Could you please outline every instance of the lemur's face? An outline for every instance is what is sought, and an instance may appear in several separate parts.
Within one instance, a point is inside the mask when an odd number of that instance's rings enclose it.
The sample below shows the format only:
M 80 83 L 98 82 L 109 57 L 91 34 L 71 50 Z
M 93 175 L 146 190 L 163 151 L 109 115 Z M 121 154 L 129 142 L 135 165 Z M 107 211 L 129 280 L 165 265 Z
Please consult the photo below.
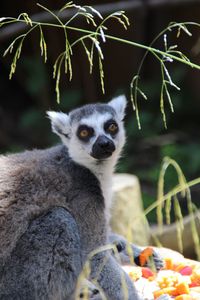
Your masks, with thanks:
M 73 160 L 86 166 L 92 163 L 98 164 L 105 161 L 113 160 L 117 160 L 125 141 L 125 136 L 123 122 L 124 112 L 126 104 L 126 100 L 124 96 L 121 96 L 114 99 L 107 104 L 96 104 L 86 105 L 80 108 L 74 110 L 67 115 L 67 114 L 52 112 L 48 112 L 49 117 L 51 118 L 53 131 L 60 136 L 64 144 L 66 144 L 69 150 L 69 153 Z
M 115 115 L 108 112 L 100 113 L 102 112 L 94 112 L 93 114 L 83 118 L 77 124 L 76 122 L 72 123 L 72 134 L 71 139 L 68 145 L 70 154 L 76 153 L 76 157 L 77 156 L 85 157 L 85 159 L 100 160 L 104 160 L 109 158 L 117 151 L 121 150 L 124 143 L 124 135 L 123 126 L 119 119 Z

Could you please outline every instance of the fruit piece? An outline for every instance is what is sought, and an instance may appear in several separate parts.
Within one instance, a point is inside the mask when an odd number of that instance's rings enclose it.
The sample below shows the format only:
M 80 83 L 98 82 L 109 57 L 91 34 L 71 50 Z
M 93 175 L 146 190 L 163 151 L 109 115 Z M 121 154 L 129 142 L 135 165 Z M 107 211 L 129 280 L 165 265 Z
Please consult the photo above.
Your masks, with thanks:
M 139 256 L 139 260 L 140 266 L 144 266 L 152 255 L 153 255 L 153 249 L 150 247 L 145 248 L 142 252 L 141 252 Z
M 199 284 L 194 282 L 191 282 L 189 285 L 190 288 L 197 287 L 199 287 Z
M 154 298 L 155 299 L 156 299 L 162 295 L 167 294 L 171 296 L 177 296 L 177 291 L 175 287 L 166 287 L 168 288 L 164 288 L 153 292 Z
M 180 274 L 184 276 L 190 276 L 192 273 L 193 272 L 192 267 L 188 266 L 186 266 L 178 272 L 180 273 Z
M 191 283 L 193 283 L 197 285 L 200 285 L 200 268 L 195 268 L 197 269 L 194 269 L 192 274 L 190 278 L 191 278 Z
M 190 288 L 190 292 L 200 293 L 200 286 L 198 286 Z
M 151 269 L 150 269 L 146 267 L 142 267 L 142 277 L 146 278 L 153 277 L 154 277 L 154 274 Z
M 125 265 L 121 267 L 124 269 L 124 270 L 130 277 L 133 281 L 135 281 L 142 277 L 142 271 L 140 267 Z
M 182 277 L 179 273 L 169 270 L 163 270 L 158 273 L 157 279 L 156 281 L 160 288 L 175 287 L 181 280 L 182 282 Z
M 185 263 L 179 263 L 179 264 L 175 266 L 177 267 L 174 267 L 174 271 L 179 272 L 186 267 Z
M 173 262 L 172 258 L 166 258 L 164 259 L 165 263 L 165 269 L 169 270 L 173 270 Z
M 154 281 L 156 277 L 156 274 L 155 274 L 152 276 L 148 277 L 148 281 Z
M 185 294 L 189 294 L 190 292 L 188 283 L 184 282 L 182 282 L 176 285 L 177 294 L 178 293 L 180 295 Z
M 191 296 L 187 294 L 182 294 L 184 295 L 180 295 L 175 298 L 175 300 L 192 300 L 193 299 L 192 296 Z

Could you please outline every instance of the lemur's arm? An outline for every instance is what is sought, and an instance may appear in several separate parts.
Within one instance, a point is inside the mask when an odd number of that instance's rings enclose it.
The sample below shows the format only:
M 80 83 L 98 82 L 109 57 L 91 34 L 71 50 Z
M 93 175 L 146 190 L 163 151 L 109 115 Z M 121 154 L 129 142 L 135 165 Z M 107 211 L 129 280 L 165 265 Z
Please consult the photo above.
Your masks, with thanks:
M 94 257 L 92 268 L 92 279 L 95 286 L 89 287 L 91 300 L 100 300 L 104 299 L 101 295 L 100 290 L 98 284 L 103 291 L 105 295 L 109 300 L 111 299 L 120 300 L 124 298 L 123 295 L 123 290 L 121 281 L 123 277 L 124 278 L 128 288 L 129 292 L 129 299 L 140 299 L 143 297 L 138 295 L 129 278 L 123 271 L 116 259 L 118 257 L 109 255 L 109 253 L 107 257 L 105 254 L 101 253 Z M 139 256 L 144 247 L 140 247 L 133 244 L 129 244 L 126 239 L 119 235 L 114 233 L 109 233 L 109 242 L 116 245 L 120 258 L 120 263 L 125 264 L 130 263 L 130 257 L 127 252 L 127 245 L 131 246 L 133 252 L 135 264 L 139 264 Z M 154 250 L 153 256 L 155 265 L 158 270 L 163 266 L 163 262 L 158 253 Z M 101 268 L 102 268 L 98 278 L 96 278 L 96 275 Z
M 31 222 L 29 227 L 19 240 L 13 252 L 2 269 L 0 265 L 0 299 L 13 299 L 17 297 L 21 300 L 31 300 L 56 298 L 74 300 L 74 292 L 77 279 L 82 269 L 81 258 L 81 247 L 77 225 L 72 216 L 64 208 L 54 208 L 45 215 L 42 215 Z M 109 300 L 123 300 L 124 286 L 126 287 L 129 295 L 128 300 L 140 300 L 138 295 L 129 276 L 125 273 L 111 254 L 106 252 L 101 252 L 92 259 L 92 279 L 96 279 L 99 286 Z M 93 290 L 92 293 L 95 297 L 94 299 L 102 299 L 100 294 L 94 292 L 99 290 Z M 123 278 L 125 280 L 123 285 Z
M 22 300 L 51 299 L 71 299 L 75 288 L 77 279 L 82 268 L 80 251 L 81 247 L 80 242 L 77 224 L 71 215 L 64 208 L 55 208 L 44 215 L 39 217 L 32 221 L 29 227 L 19 240 L 13 252 L 2 269 L 0 265 L 0 299 L 18 299 Z
M 145 247 L 141 247 L 134 244 L 128 242 L 125 238 L 120 235 L 111 232 L 109 235 L 109 242 L 116 245 L 120 258 L 122 264 L 127 264 L 131 262 L 130 258 L 130 254 L 127 251 L 128 247 L 132 246 L 131 247 L 132 253 L 133 253 L 134 261 L 137 265 L 140 265 L 139 258 L 140 253 L 144 250 Z M 153 252 L 153 259 L 157 270 L 161 269 L 163 266 L 163 261 L 159 254 L 158 254 L 155 249 Z
M 130 278 L 123 270 L 116 260 L 111 254 L 111 253 L 102 252 L 95 255 L 92 261 L 91 268 L 92 271 L 91 276 L 91 280 L 96 284 L 97 288 L 100 287 L 99 291 L 100 290 L 107 299 L 112 300 L 120 300 L 124 299 L 131 300 L 142 300 L 142 297 L 140 297 Z M 96 295 L 93 299 L 104 299 L 100 295 Z

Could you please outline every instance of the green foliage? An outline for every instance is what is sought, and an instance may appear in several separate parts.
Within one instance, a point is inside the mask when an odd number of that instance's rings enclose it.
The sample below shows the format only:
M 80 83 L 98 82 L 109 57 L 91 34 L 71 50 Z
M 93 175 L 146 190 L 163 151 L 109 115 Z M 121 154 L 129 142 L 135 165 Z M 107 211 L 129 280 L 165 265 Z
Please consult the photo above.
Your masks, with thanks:
M 10 74 L 9 78 L 11 79 L 16 70 L 17 62 L 20 57 L 24 41 L 31 32 L 36 29 L 39 29 L 40 39 L 39 45 L 41 54 L 44 58 L 44 62 L 46 63 L 48 58 L 47 55 L 47 46 L 44 35 L 43 28 L 47 26 L 59 28 L 63 31 L 65 40 L 65 48 L 63 52 L 58 55 L 53 67 L 53 77 L 55 80 L 55 89 L 57 97 L 57 102 L 60 103 L 60 80 L 62 67 L 64 66 L 64 73 L 69 75 L 69 79 L 71 82 L 73 76 L 72 63 L 72 59 L 74 47 L 78 44 L 82 45 L 86 53 L 90 67 L 90 72 L 92 74 L 94 53 L 95 49 L 98 56 L 100 80 L 103 94 L 105 92 L 104 87 L 103 53 L 100 44 L 100 38 L 104 43 L 106 39 L 105 31 L 108 30 L 107 25 L 108 20 L 113 19 L 122 25 L 126 30 L 129 25 L 129 21 L 123 10 L 114 12 L 106 17 L 104 19 L 99 12 L 92 7 L 87 5 L 81 6 L 77 5 L 70 1 L 61 8 L 57 14 L 41 4 L 37 4 L 40 8 L 50 14 L 57 24 L 53 23 L 38 22 L 31 20 L 27 13 L 20 14 L 18 18 L 6 17 L 0 18 L 0 27 L 13 23 L 26 23 L 29 28 L 25 33 L 15 38 L 5 51 L 4 56 L 14 51 L 14 46 L 16 48 L 11 66 Z M 71 26 L 72 21 L 76 18 L 82 16 L 86 21 L 86 22 L 92 26 L 93 31 Z M 75 9 L 76 11 L 70 19 L 66 21 L 62 21 L 60 15 L 64 10 L 68 10 L 71 9 Z M 68 30 L 74 30 L 84 34 L 72 42 L 68 39 Z M 96 18 L 100 20 L 98 26 L 96 22 Z M 89 47 L 85 44 L 89 42 Z
M 11 65 L 10 78 L 11 79 L 16 70 L 17 62 L 20 57 L 24 41 L 33 30 L 39 30 L 40 41 L 39 44 L 41 54 L 44 58 L 44 62 L 48 60 L 47 47 L 43 30 L 47 26 L 59 29 L 64 32 L 65 44 L 64 51 L 59 54 L 53 66 L 53 77 L 55 80 L 55 89 L 57 97 L 57 101 L 60 102 L 60 80 L 62 67 L 64 67 L 64 73 L 69 75 L 69 80 L 72 80 L 73 73 L 72 62 L 74 48 L 78 44 L 82 45 L 88 59 L 90 67 L 90 74 L 93 69 L 94 50 L 98 56 L 100 80 L 103 94 L 105 93 L 104 84 L 104 76 L 103 61 L 104 57 L 101 45 L 108 39 L 136 47 L 141 48 L 146 50 L 136 75 L 134 75 L 130 85 L 130 94 L 133 108 L 136 112 L 136 118 L 139 129 L 141 129 L 141 125 L 138 106 L 138 94 L 147 101 L 147 95 L 143 90 L 139 82 L 142 67 L 146 57 L 149 52 L 153 56 L 160 65 L 161 78 L 160 99 L 160 108 L 165 128 L 167 128 L 167 121 L 165 105 L 167 101 L 171 111 L 174 112 L 174 106 L 172 101 L 170 88 L 180 89 L 174 82 L 168 69 L 168 65 L 176 61 L 196 69 L 200 70 L 200 66 L 191 62 L 188 57 L 179 50 L 177 45 L 170 45 L 168 42 L 168 35 L 174 29 L 177 33 L 177 40 L 182 32 L 190 37 L 192 34 L 187 27 L 192 26 L 200 27 L 200 24 L 192 22 L 170 23 L 152 42 L 149 46 L 109 35 L 104 33 L 108 30 L 107 21 L 113 19 L 122 25 L 126 29 L 130 25 L 127 17 L 123 11 L 116 11 L 104 18 L 99 12 L 92 7 L 86 5 L 82 6 L 76 5 L 71 1 L 67 3 L 56 13 L 41 4 L 37 4 L 40 8 L 48 13 L 52 18 L 54 22 L 52 23 L 34 21 L 25 13 L 20 14 L 18 18 L 8 17 L 4 17 L 0 18 L 0 27 L 15 23 L 25 23 L 28 28 L 25 33 L 15 38 L 4 52 L 4 56 L 15 51 Z M 73 20 L 80 16 L 84 18 L 87 23 L 92 27 L 92 31 L 73 26 Z M 70 20 L 63 20 L 61 16 L 62 12 L 71 9 L 76 9 Z M 76 31 L 82 35 L 72 42 L 68 38 L 68 31 Z M 161 37 L 163 37 L 163 50 L 157 49 L 153 47 L 154 43 Z
M 21 67 L 23 71 L 27 74 L 25 84 L 24 86 L 27 90 L 30 95 L 34 97 L 39 95 L 40 94 L 42 89 L 47 85 L 48 81 L 47 73 L 45 67 L 45 65 L 36 57 L 24 57 L 23 62 L 21 62 Z
M 143 192 L 142 195 L 144 210 L 146 210 L 151 204 L 152 206 L 154 202 L 155 204 L 155 197 L 150 195 L 149 193 Z M 148 220 L 151 224 L 156 224 L 157 222 L 157 218 L 155 210 L 151 210 L 148 214 L 147 216 Z
M 43 144 L 43 147 L 48 144 L 51 144 L 58 140 L 54 135 L 47 135 L 48 130 L 49 132 L 49 127 L 50 127 L 48 119 L 46 117 L 45 113 L 41 111 L 34 108 L 31 108 L 22 114 L 18 124 L 19 128 L 19 129 L 26 138 L 28 138 L 32 145 L 33 144 L 38 145 L 40 148 Z M 40 146 L 39 142 L 37 141 L 42 141 L 42 145 Z
M 79 106 L 81 101 L 82 94 L 80 90 L 74 90 L 70 89 L 72 90 L 66 90 L 61 93 L 61 97 L 62 101 L 59 105 L 59 108 L 57 109 L 61 109 L 63 111 L 69 111 L 75 107 Z
M 161 155 L 164 156 L 168 155 L 174 158 L 183 168 L 185 174 L 188 174 L 189 179 L 190 178 L 199 172 L 200 168 L 200 154 L 199 156 L 200 143 L 198 142 L 191 142 L 187 144 L 179 144 L 181 145 L 174 144 L 164 145 L 161 149 Z

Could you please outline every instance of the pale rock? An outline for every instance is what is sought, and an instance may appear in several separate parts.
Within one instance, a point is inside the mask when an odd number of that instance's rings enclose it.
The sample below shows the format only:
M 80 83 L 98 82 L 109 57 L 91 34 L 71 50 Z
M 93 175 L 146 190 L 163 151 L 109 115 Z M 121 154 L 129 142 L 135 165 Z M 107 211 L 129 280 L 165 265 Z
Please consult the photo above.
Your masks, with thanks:
M 117 233 L 122 235 L 130 241 L 139 245 L 144 246 L 149 244 L 149 237 L 148 228 L 146 223 L 143 217 L 144 215 L 139 181 L 137 177 L 133 175 L 122 173 L 124 174 L 115 174 L 113 177 L 113 187 L 112 185 L 113 193 L 113 202 L 111 210 L 111 217 L 110 224 L 113 231 Z

